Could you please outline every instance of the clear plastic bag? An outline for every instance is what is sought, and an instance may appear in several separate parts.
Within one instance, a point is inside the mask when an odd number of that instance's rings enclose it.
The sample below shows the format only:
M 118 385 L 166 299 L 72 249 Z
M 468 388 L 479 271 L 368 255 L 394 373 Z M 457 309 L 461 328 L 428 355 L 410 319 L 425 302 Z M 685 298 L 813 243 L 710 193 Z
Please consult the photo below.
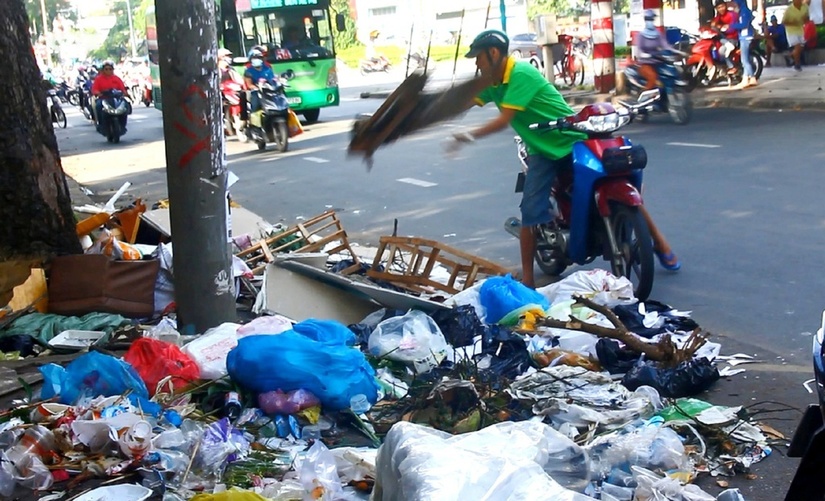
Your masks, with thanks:
M 319 439 L 312 445 L 298 468 L 299 477 L 304 488 L 303 499 L 309 501 L 333 501 L 339 498 L 342 492 L 341 482 L 337 472 L 335 457 Z
M 390 318 L 378 324 L 370 336 L 368 344 L 369 352 L 376 357 L 383 357 L 408 364 L 419 374 L 428 372 L 439 365 L 447 355 L 447 343 L 438 326 L 433 319 L 423 312 L 416 310 L 412 310 L 403 316 Z
M 545 432 L 542 423 L 501 423 L 476 432 L 454 436 L 423 426 L 400 421 L 391 429 L 378 453 L 376 481 L 373 497 L 375 501 L 420 501 L 436 499 L 474 500 L 489 499 L 504 501 L 526 499 L 541 501 L 584 501 L 592 498 L 564 488 L 551 477 L 542 467 L 556 462 L 551 453 L 560 443 L 571 444 L 568 439 Z M 523 447 L 536 432 L 553 440 L 541 440 Z M 514 446 L 507 441 L 518 437 L 519 446 Z M 541 466 L 536 460 L 546 463 Z

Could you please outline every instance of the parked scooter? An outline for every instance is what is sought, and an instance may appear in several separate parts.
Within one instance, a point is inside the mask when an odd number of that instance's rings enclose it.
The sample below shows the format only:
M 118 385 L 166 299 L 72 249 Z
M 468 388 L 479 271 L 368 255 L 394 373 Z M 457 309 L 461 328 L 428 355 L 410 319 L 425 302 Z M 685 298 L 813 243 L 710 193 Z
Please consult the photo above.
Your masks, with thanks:
M 391 69 L 391 64 L 387 58 L 383 56 L 378 56 L 372 59 L 365 59 L 360 62 L 360 72 L 362 76 L 370 73 L 383 72 L 388 73 Z
M 699 38 L 693 46 L 685 64 L 689 78 L 689 84 L 690 90 L 698 85 L 703 86 L 711 86 L 725 81 L 729 86 L 742 80 L 744 74 L 741 60 L 742 54 L 738 47 L 732 52 L 731 59 L 734 65 L 735 72 L 729 74 L 724 57 L 719 53 L 723 43 L 719 30 L 704 26 L 700 31 Z M 763 69 L 764 63 L 757 51 L 756 44 L 752 44 L 748 55 L 756 77 L 760 77 Z
M 825 468 L 825 312 L 823 312 L 822 324 L 813 337 L 813 348 L 812 352 L 814 375 L 814 379 L 804 384 L 812 383 L 815 389 L 811 392 L 817 394 L 817 403 L 808 406 L 794 434 L 787 452 L 788 457 L 798 457 L 802 458 L 795 473 L 788 491 L 785 497 L 785 501 L 812 501 L 825 499 L 825 485 L 820 477 Z
M 684 54 L 668 50 L 656 57 L 660 62 L 656 67 L 662 87 L 660 91 L 660 98 L 652 104 L 638 117 L 640 121 L 645 121 L 650 113 L 654 112 L 667 113 L 675 123 L 682 125 L 687 124 L 692 116 L 692 103 L 689 93 L 689 78 L 684 67 L 677 64 L 683 60 Z M 625 76 L 630 86 L 634 91 L 642 92 L 648 82 L 640 73 L 638 64 L 631 64 L 625 70 Z
M 236 135 L 241 142 L 247 142 L 249 138 L 244 131 L 243 121 L 241 118 L 241 105 L 242 101 L 241 96 L 244 91 L 241 84 L 232 80 L 227 80 L 221 83 L 222 101 L 225 133 L 227 137 Z
M 256 142 L 259 150 L 265 150 L 268 142 L 275 143 L 279 152 L 285 152 L 288 147 L 289 132 L 288 127 L 289 105 L 285 93 L 285 84 L 283 79 L 290 77 L 285 74 L 280 77 L 276 77 L 273 82 L 261 81 L 258 86 L 260 95 L 261 110 L 251 113 L 249 123 L 244 131 L 248 138 Z
M 642 172 L 647 162 L 646 150 L 621 136 L 613 137 L 613 133 L 629 123 L 648 106 L 660 98 L 657 91 L 649 91 L 642 94 L 638 103 L 617 110 L 609 103 L 589 104 L 577 114 L 554 121 L 530 125 L 534 129 L 585 132 L 589 138 L 575 144 L 573 148 L 573 172 L 560 172 L 550 194 L 552 205 L 558 208 L 555 220 L 538 228 L 535 262 L 544 273 L 553 276 L 560 275 L 569 265 L 589 263 L 601 256 L 610 262 L 612 271 L 617 276 L 626 276 L 633 282 L 635 295 L 640 300 L 647 300 L 652 288 L 654 271 L 653 244 L 647 223 L 639 208 L 643 203 L 641 195 Z M 517 187 L 518 192 L 527 168 L 527 150 L 521 138 L 517 137 L 518 155 L 523 167 Z M 511 217 L 505 223 L 505 230 L 519 238 L 521 223 L 519 218 Z
M 61 101 L 56 90 L 52 88 L 47 90 L 47 103 L 50 116 L 52 123 L 56 124 L 61 128 L 67 128 L 67 117 L 61 105 Z
M 113 143 L 119 143 L 122 135 L 126 133 L 127 116 L 131 114 L 132 108 L 124 93 L 118 90 L 110 90 L 102 93 L 98 98 L 102 100 L 102 113 L 96 117 L 98 122 L 97 127 L 98 132 L 106 137 L 108 142 Z

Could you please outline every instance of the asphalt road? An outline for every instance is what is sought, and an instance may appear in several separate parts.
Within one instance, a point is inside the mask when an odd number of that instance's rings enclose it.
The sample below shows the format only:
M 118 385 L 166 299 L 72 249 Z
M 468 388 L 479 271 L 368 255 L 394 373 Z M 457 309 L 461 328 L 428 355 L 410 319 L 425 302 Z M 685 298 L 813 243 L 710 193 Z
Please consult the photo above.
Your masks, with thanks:
M 648 148 L 645 202 L 684 264 L 677 274 L 658 269 L 651 297 L 692 313 L 694 318 L 723 345 L 723 354 L 748 353 L 762 362 L 744 366 L 748 371 L 719 382 L 705 398 L 722 405 L 751 405 L 773 400 L 801 410 L 812 398 L 800 384 L 811 377 L 810 344 L 825 305 L 822 301 L 819 253 L 825 246 L 825 209 L 820 205 L 822 152 L 819 141 L 822 113 L 702 109 L 688 126 L 675 126 L 665 117 L 654 117 L 649 123 L 629 125 L 622 133 Z M 518 196 L 512 192 L 518 167 L 511 132 L 503 132 L 467 147 L 452 159 L 443 154 L 443 140 L 449 133 L 487 120 L 497 112 L 491 108 L 472 110 L 464 117 L 400 141 L 378 152 L 371 171 L 359 160 L 345 157 L 351 116 L 376 109 L 381 101 L 358 98 L 359 94 L 384 83 L 377 78 L 342 90 L 342 106 L 321 111 L 321 122 L 305 127 L 306 132 L 291 142 L 288 153 L 256 152 L 255 146 L 230 140 L 227 147 L 230 167 L 241 179 L 231 190 L 236 201 L 272 222 L 292 223 L 331 208 L 337 209 L 353 242 L 376 244 L 380 235 L 390 234 L 397 218 L 399 233 L 435 239 L 515 268 L 518 262 L 517 242 L 503 231 L 504 219 L 517 214 Z M 126 180 L 135 183 L 129 194 L 153 201 L 166 195 L 161 117 L 154 109 L 139 109 L 131 119 L 129 131 L 119 146 L 111 146 L 76 114 L 70 114 L 70 128 L 58 132 L 66 172 L 101 196 L 108 196 Z M 771 457 L 754 468 L 757 480 L 733 479 L 749 500 L 781 500 L 797 461 L 785 458 L 779 446 Z M 795 411 L 766 415 L 768 423 L 790 436 L 800 415 Z M 700 483 L 713 493 L 722 490 L 708 478 Z

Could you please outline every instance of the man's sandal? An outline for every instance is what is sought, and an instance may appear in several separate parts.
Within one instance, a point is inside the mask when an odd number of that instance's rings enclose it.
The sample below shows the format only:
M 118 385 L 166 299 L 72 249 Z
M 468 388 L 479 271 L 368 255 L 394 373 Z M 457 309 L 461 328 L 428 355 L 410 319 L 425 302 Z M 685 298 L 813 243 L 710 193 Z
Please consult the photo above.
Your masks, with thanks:
M 667 270 L 672 271 L 677 271 L 682 267 L 680 262 L 673 252 L 666 254 L 660 251 L 654 251 L 662 267 Z

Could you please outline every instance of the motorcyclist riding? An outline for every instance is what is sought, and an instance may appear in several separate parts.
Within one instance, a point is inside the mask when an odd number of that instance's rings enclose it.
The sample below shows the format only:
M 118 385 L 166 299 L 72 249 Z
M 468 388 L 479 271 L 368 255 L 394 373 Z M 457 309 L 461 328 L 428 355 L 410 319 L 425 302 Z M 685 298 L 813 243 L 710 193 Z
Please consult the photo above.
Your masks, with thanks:
M 128 95 L 125 85 L 121 78 L 114 74 L 114 64 L 111 60 L 103 63 L 101 71 L 94 80 L 92 87 L 92 95 L 96 98 L 95 103 L 95 119 L 99 132 L 101 125 L 100 118 L 103 112 L 103 100 L 99 98 L 102 93 L 113 90 L 120 90 L 124 95 Z M 123 132 L 126 132 L 127 115 L 125 114 L 119 116 Z
M 637 59 L 639 64 L 639 72 L 646 80 L 645 90 L 650 90 L 661 86 L 658 74 L 657 67 L 660 62 L 656 57 L 665 51 L 674 50 L 668 43 L 664 34 L 656 28 L 654 21 L 656 17 L 656 12 L 652 9 L 646 9 L 644 15 L 645 27 L 638 37 L 637 44 L 639 55 Z
M 230 80 L 243 85 L 243 79 L 239 73 L 231 66 L 232 61 L 231 57 L 233 53 L 227 49 L 223 48 L 218 50 L 218 66 L 220 73 L 220 79 L 221 83 Z
M 723 38 L 720 50 L 720 55 L 723 56 L 729 73 L 735 72 L 734 65 L 732 58 L 733 53 L 738 46 L 738 36 L 736 30 L 731 26 L 737 21 L 737 17 L 736 13 L 729 9 L 726 0 L 717 0 L 715 4 L 716 15 L 711 22 L 711 26 L 717 29 L 721 32 Z
M 246 70 L 244 74 L 244 79 L 247 89 L 251 91 L 249 99 L 253 116 L 260 115 L 261 105 L 260 94 L 258 84 L 262 79 L 273 84 L 275 80 L 275 76 L 271 66 L 265 65 L 263 54 L 258 50 L 253 50 L 250 54 L 250 65 Z

